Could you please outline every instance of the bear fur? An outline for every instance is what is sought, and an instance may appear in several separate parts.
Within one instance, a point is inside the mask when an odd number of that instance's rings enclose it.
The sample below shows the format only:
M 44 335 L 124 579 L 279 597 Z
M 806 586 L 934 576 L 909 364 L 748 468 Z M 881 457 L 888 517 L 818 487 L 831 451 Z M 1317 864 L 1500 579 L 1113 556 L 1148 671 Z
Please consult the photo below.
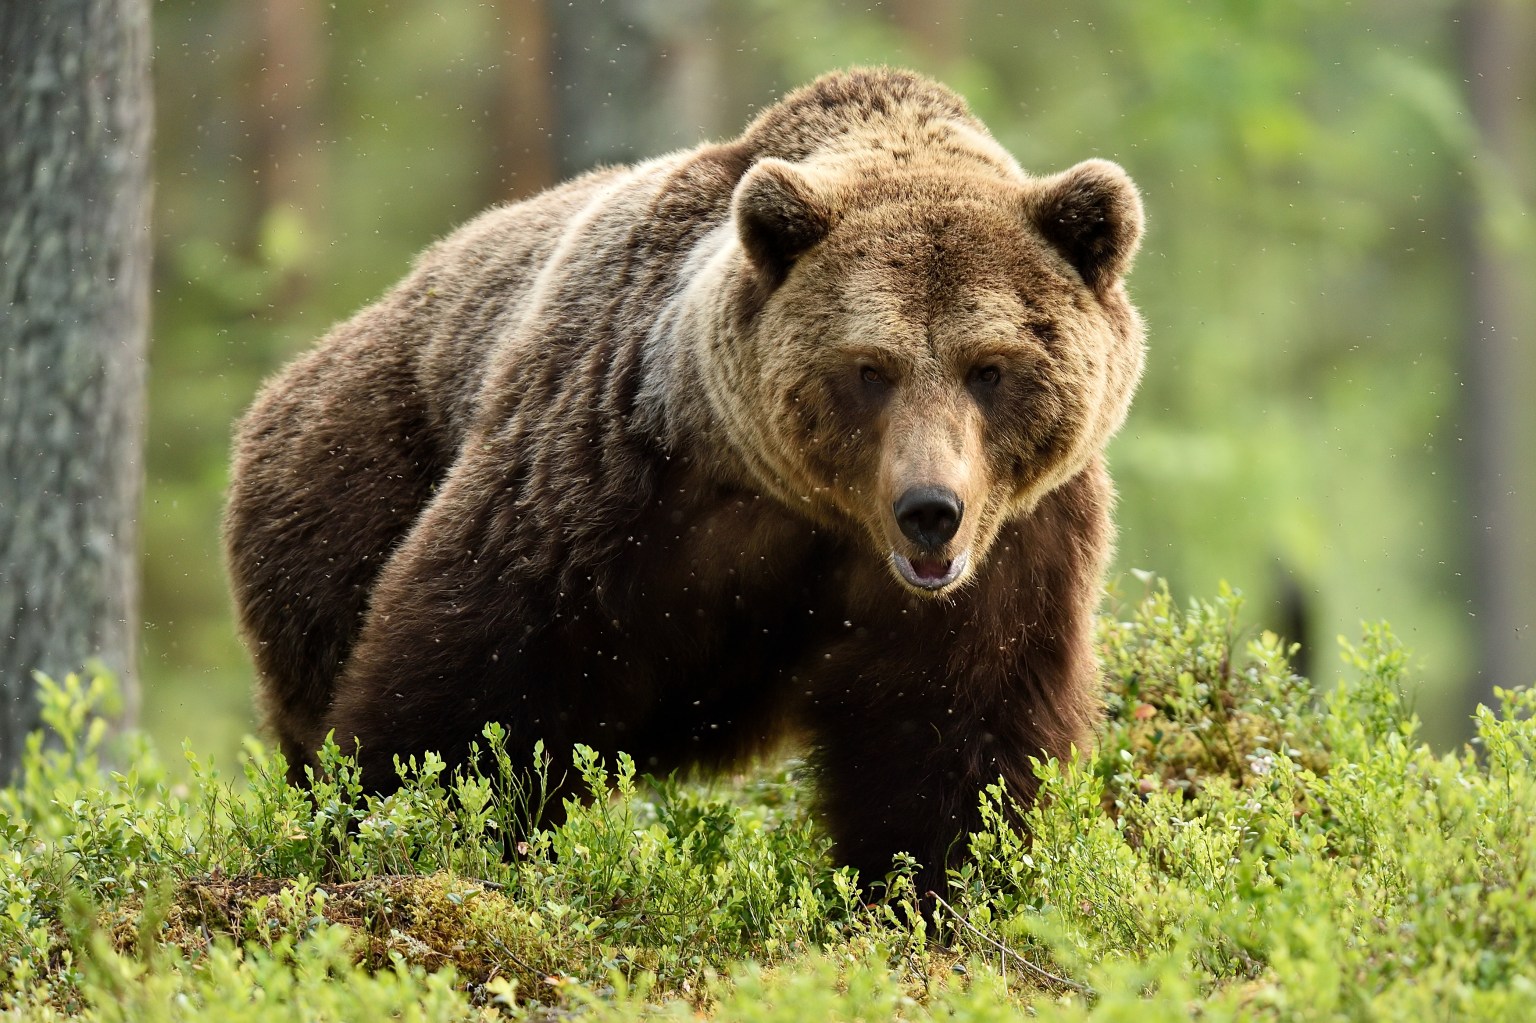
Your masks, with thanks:
M 329 731 L 360 759 L 365 785 L 380 792 L 398 784 L 392 759 L 434 750 L 458 766 L 488 720 L 505 725 L 511 749 L 628 751 L 643 770 L 718 769 L 801 736 L 815 768 L 819 811 L 840 859 L 877 881 L 904 850 L 924 865 L 918 884 L 937 889 L 979 821 L 978 792 L 1001 778 L 1024 806 L 1037 789 L 1030 758 L 1063 756 L 1087 740 L 1100 705 L 1092 628 L 1113 531 L 1103 448 L 1124 418 L 1143 363 L 1143 329 L 1122 284 L 1142 232 L 1139 194 L 1119 166 L 1094 159 L 1050 177 L 1026 175 L 950 90 L 910 73 L 881 69 L 829 74 L 764 111 L 738 139 L 591 173 L 528 200 L 489 211 L 427 251 L 402 283 L 268 383 L 240 426 L 224 536 L 240 620 L 258 668 L 267 717 L 298 778 Z

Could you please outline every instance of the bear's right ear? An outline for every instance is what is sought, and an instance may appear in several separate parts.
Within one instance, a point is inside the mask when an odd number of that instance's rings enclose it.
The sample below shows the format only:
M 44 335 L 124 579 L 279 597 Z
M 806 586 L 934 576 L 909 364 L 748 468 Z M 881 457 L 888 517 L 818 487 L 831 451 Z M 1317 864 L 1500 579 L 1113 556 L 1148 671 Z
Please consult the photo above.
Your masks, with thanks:
M 783 280 L 796 258 L 826 237 L 835 222 L 831 207 L 819 196 L 809 178 L 789 162 L 775 158 L 765 158 L 752 167 L 737 185 L 733 199 L 733 213 L 740 241 L 752 263 L 765 272 L 776 285 Z

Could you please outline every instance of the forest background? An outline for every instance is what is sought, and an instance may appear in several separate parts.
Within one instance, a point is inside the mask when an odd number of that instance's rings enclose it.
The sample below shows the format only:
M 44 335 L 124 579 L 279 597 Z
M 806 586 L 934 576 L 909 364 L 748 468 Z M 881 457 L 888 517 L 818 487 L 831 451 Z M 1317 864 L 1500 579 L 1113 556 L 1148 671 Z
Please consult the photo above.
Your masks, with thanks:
M 1092 155 L 1120 161 L 1143 188 L 1150 228 L 1130 285 L 1150 327 L 1149 369 L 1131 419 L 1110 452 L 1120 495 L 1119 588 L 1139 595 L 1138 570 L 1167 577 L 1178 594 L 1212 594 L 1222 578 L 1249 593 L 1249 620 L 1298 638 L 1320 683 L 1334 676 L 1336 634 L 1357 635 L 1360 619 L 1389 619 L 1413 653 L 1427 738 L 1443 746 L 1470 733 L 1469 710 L 1493 686 L 1536 682 L 1536 384 L 1533 199 L 1536 14 L 1528 3 L 1421 0 L 1054 4 L 983 0 L 844 4 L 795 0 L 548 0 L 348 2 L 159 0 L 154 7 L 157 121 L 154 292 L 143 557 L 142 722 L 166 751 L 185 740 L 228 763 L 242 735 L 254 730 L 249 663 L 233 627 L 217 540 L 231 426 L 265 376 L 404 274 L 414 253 L 491 203 L 521 197 L 598 163 L 631 160 L 733 134 L 774 97 L 828 69 L 863 62 L 911 66 L 953 85 L 1028 170 L 1054 172 Z

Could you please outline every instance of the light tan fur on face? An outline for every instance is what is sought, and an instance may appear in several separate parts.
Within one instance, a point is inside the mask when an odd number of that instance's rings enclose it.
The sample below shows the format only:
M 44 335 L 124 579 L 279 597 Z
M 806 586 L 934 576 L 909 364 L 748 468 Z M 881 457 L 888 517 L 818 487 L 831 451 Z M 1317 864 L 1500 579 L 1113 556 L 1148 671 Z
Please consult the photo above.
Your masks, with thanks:
M 862 515 L 877 548 L 897 552 L 911 559 L 930 557 L 948 561 L 970 553 L 976 545 L 979 523 L 985 522 L 990 486 L 984 442 L 984 423 L 972 405 L 942 370 L 924 380 L 907 382 L 892 399 L 882 432 L 881 451 L 871 507 Z M 952 491 L 961 500 L 963 512 L 957 533 L 940 550 L 923 551 L 903 534 L 891 509 L 904 493 L 920 487 L 939 487 Z
M 981 132 L 928 123 L 911 139 L 878 124 L 802 167 L 773 160 L 773 183 L 830 225 L 741 323 L 737 303 L 765 288 L 757 266 L 724 234 L 711 269 L 720 276 L 699 291 L 716 296 L 701 329 L 712 341 L 701 357 L 713 414 L 748 480 L 829 526 L 865 534 L 875 556 L 969 557 L 966 570 L 935 594 L 963 584 L 979 566 L 1003 523 L 1032 509 L 1043 495 L 1084 468 L 1121 424 L 1142 365 L 1141 329 L 1117 276 L 1090 286 L 1097 263 L 1078 269 L 1043 237 L 1038 209 L 1052 206 L 1059 187 L 1106 181 L 1119 171 L 1101 161 L 1050 179 L 1029 178 Z M 965 506 L 957 534 L 938 552 L 920 552 L 902 533 L 891 506 L 909 487 L 946 486 Z M 859 378 L 863 370 L 876 371 L 889 385 L 874 409 L 861 406 Z M 979 395 L 972 374 L 997 367 L 1004 377 L 991 406 Z

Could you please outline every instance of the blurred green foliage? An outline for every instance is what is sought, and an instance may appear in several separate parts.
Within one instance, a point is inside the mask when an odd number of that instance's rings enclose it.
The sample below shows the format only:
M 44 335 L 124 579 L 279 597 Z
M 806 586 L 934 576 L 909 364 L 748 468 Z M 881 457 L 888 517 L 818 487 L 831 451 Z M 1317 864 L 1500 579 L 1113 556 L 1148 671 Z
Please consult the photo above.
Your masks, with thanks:
M 1243 585 L 1256 618 L 1279 624 L 1281 595 L 1301 595 L 1311 610 L 1310 645 L 1324 650 L 1363 617 L 1398 621 L 1432 683 L 1420 700 L 1432 739 L 1460 736 L 1468 724 L 1455 697 L 1474 661 L 1459 395 L 1466 300 L 1459 239 L 1479 209 L 1526 280 L 1535 279 L 1528 182 L 1489 157 L 1469 119 L 1456 48 L 1456 6 L 1444 1 L 1159 4 L 1096 0 L 1065 5 L 978 0 L 950 5 L 698 0 L 652 57 L 658 74 L 692 54 L 688 110 L 707 110 L 707 123 L 682 123 L 636 157 L 736 131 L 760 105 L 829 68 L 867 61 L 914 66 L 954 85 L 1028 169 L 1053 172 L 1094 154 L 1123 162 L 1145 191 L 1150 231 L 1130 284 L 1150 326 L 1150 368 L 1131 420 L 1111 452 L 1121 494 L 1120 565 L 1165 574 L 1179 591 L 1210 592 L 1223 577 Z M 292 89 L 304 122 L 269 101 L 260 17 L 273 5 L 162 0 L 155 6 L 159 103 L 157 270 L 146 540 L 145 723 L 168 745 L 192 734 L 202 749 L 229 750 L 250 726 L 250 669 L 231 628 L 216 536 L 230 425 L 265 375 L 405 272 L 413 253 L 507 192 L 495 152 L 512 43 L 528 5 L 406 0 L 375 4 L 287 5 L 312 20 L 283 23 L 315 56 Z M 288 163 L 265 159 L 285 129 Z M 1529 117 L 1517 142 L 1531 153 Z

